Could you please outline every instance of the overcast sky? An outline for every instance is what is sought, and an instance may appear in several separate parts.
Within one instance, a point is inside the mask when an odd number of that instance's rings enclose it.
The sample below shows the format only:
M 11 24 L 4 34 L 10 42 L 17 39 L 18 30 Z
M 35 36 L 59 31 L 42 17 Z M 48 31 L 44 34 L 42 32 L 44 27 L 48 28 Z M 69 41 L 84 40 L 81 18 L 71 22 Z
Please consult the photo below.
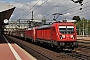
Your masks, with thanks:
M 15 6 L 16 8 L 13 13 L 11 17 L 11 21 L 13 19 L 31 19 L 31 13 L 33 10 L 34 14 L 34 19 L 41 19 L 45 17 L 47 19 L 52 20 L 53 19 L 53 15 L 51 14 L 55 13 L 59 13 L 64 14 L 58 18 L 58 20 L 61 19 L 66 19 L 64 18 L 68 19 L 72 19 L 73 16 L 80 16 L 81 18 L 84 17 L 87 19 L 90 19 L 89 15 L 90 17 L 90 0 L 84 0 L 83 2 L 83 6 L 82 6 L 78 3 L 76 4 L 74 3 L 70 0 L 0 0 L 1 3 L 8 3 Z M 79 9 L 82 8 L 82 10 Z

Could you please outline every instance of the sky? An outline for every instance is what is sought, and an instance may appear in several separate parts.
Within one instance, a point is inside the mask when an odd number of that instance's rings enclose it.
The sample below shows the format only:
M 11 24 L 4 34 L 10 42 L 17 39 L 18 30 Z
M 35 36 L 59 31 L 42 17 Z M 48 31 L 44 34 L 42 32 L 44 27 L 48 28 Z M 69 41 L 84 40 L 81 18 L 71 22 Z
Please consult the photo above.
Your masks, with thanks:
M 78 3 L 75 4 L 75 3 L 70 0 L 0 0 L 0 3 L 6 3 L 7 5 L 7 3 L 15 6 L 16 7 L 10 19 L 12 20 L 15 19 L 31 19 L 32 17 L 31 11 L 32 12 L 33 10 L 34 15 L 34 19 L 44 19 L 51 20 L 55 17 L 51 14 L 58 13 L 62 14 L 64 15 L 60 15 L 57 20 L 68 19 L 72 19 L 74 15 L 75 16 L 80 16 L 80 18 L 86 17 L 84 18 L 89 19 L 90 19 L 89 15 L 90 17 L 90 1 L 89 0 L 85 0 L 83 1 L 83 5 L 82 6 Z M 82 8 L 82 10 L 79 9 Z

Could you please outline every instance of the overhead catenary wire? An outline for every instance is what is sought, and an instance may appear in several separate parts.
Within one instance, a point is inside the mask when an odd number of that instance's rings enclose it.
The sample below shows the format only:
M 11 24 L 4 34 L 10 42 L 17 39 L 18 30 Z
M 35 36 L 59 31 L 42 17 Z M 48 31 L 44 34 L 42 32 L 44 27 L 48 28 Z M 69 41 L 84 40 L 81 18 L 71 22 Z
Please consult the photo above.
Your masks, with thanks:
M 41 14 L 44 15 L 44 13 L 48 13 L 50 11 L 52 11 L 50 10 L 56 7 L 62 3 L 64 3 L 62 2 L 64 1 L 60 2 L 53 7 Z M 61 6 L 60 5 L 60 7 L 61 7 Z M 35 15 L 35 17 L 36 17 L 36 16 Z
M 37 5 L 40 0 L 38 0 L 29 10 L 29 11 Z M 27 13 L 23 14 L 24 17 L 25 14 Z M 31 1 L 30 2 L 31 4 Z M 22 6 L 22 8 L 23 8 L 23 7 Z M 18 18 L 18 15 L 17 16 Z M 16 17 L 15 16 L 15 18 L 16 18 Z
M 52 9 L 56 7 L 61 3 L 63 2 L 60 2 L 57 4 L 52 8 L 44 12 L 42 15 L 44 15 L 44 13 L 46 13 L 50 11 Z M 67 11 L 76 7 L 81 6 L 79 5 L 72 7 L 68 9 L 64 10 L 60 12 L 59 13 Z M 65 1 L 64 0 L 64 2 L 65 2 Z
M 74 6 L 72 7 L 67 9 L 60 12 L 58 13 L 62 13 L 62 14 L 67 11 L 72 9 L 74 9 L 82 5 L 76 5 L 78 6 Z M 84 5 L 90 2 L 90 1 L 86 1 L 88 2 L 83 3 Z M 70 11 L 70 12 L 71 12 L 72 11 Z
M 68 16 L 65 17 L 67 17 L 72 16 L 76 14 L 84 13 L 85 12 L 89 10 L 87 9 L 85 10 L 79 10 L 78 12 L 78 10 L 72 14 Z M 90 6 L 85 6 L 87 7 L 83 7 L 84 9 L 90 7 Z
M 47 0 L 45 1 L 33 10 L 31 11 L 29 11 L 20 18 L 24 18 L 22 17 L 26 16 L 32 12 L 33 11 L 37 10 L 39 8 L 49 0 Z
M 17 18 L 23 10 L 24 10 L 27 3 L 31 3 L 33 1 L 28 2 L 30 1 L 27 0 L 27 2 L 23 4 L 22 8 L 24 9 L 20 9 L 17 13 L 17 15 L 13 18 Z
M 74 13 L 70 15 L 65 17 L 66 18 L 72 16 L 76 14 L 80 14 L 80 11 L 82 13 L 84 13 L 84 11 L 79 9 L 77 10 L 74 12 L 72 12 Z M 62 11 L 63 12 L 74 8 L 79 6 L 80 5 L 73 7 L 69 9 Z M 84 5 L 88 3 L 90 3 L 90 1 L 86 1 L 88 2 L 83 3 Z M 87 7 L 83 7 L 83 9 L 90 7 L 90 6 L 85 6 Z M 89 9 L 85 10 L 85 11 L 89 11 L 87 10 Z M 71 12 L 70 10 L 69 14 Z M 79 11 L 79 12 L 78 12 L 78 11 Z
M 32 8 L 33 8 L 37 5 L 40 0 L 39 0 L 35 3 L 36 4 L 32 6 L 34 7 L 32 7 L 25 13 L 20 17 L 22 18 L 27 15 L 28 12 L 30 15 Z
M 56 7 L 61 3 L 63 2 L 60 2 L 57 4 L 52 8 L 44 12 L 42 15 L 44 15 L 44 13 L 48 13 L 50 11 L 52 11 L 50 10 Z M 72 7 L 68 9 L 64 10 L 58 13 L 60 13 L 65 12 L 69 10 L 77 7 L 81 5 L 77 5 L 77 6 Z M 50 15 L 52 15 L 51 13 Z M 64 2 L 65 2 L 65 1 L 64 0 Z
M 77 6 L 72 7 L 68 9 L 62 11 L 60 12 L 65 12 L 69 10 L 73 9 L 81 5 L 77 5 Z M 90 2 L 90 1 L 86 1 L 88 2 L 83 3 L 84 5 Z
M 22 15 L 24 16 L 20 17 L 23 18 L 25 16 L 26 16 L 32 12 L 33 11 L 27 11 L 27 15 L 26 13 Z M 33 10 L 34 11 L 40 7 L 42 5 L 48 1 L 49 0 L 46 0 L 46 1 Z M 64 2 L 63 1 L 57 4 L 52 8 L 51 8 L 48 12 L 55 7 L 57 7 L 60 3 Z M 46 10 L 45 14 L 47 12 Z M 35 5 L 34 4 L 34 6 L 35 6 Z M 31 9 L 30 8 L 30 10 L 31 10 Z M 17 16 L 18 18 L 18 15 Z
M 85 16 L 83 14 L 89 14 L 90 10 L 89 12 L 90 9 L 86 11 L 84 11 L 86 12 L 79 14 L 84 16 L 80 16 L 83 17 Z M 84 18 L 88 17 L 90 21 L 90 19 L 89 17 L 90 17 L 89 15 L 88 15 Z
M 81 15 L 84 14 L 86 13 L 84 12 L 89 12 L 90 8 L 86 10 L 85 10 L 80 13 L 81 12 L 78 13 L 78 12 L 73 15 L 77 14 L 77 13 Z M 89 7 L 90 7 L 90 6 L 89 5 Z
M 90 13 L 89 9 L 90 10 L 90 8 L 87 10 L 86 10 L 81 13 L 79 13 L 80 15 L 85 14 L 87 13 L 87 15 L 89 11 Z
M 76 11 L 76 12 L 75 12 L 72 14 L 68 16 L 66 17 L 68 17 L 74 14 L 78 14 L 76 13 L 78 11 L 83 11 L 79 9 L 77 10 Z M 76 6 L 69 9 L 67 9 L 63 11 L 62 12 L 72 9 L 79 6 L 79 5 Z M 88 1 L 82 4 L 86 5 L 84 4 L 90 3 L 90 1 Z M 90 7 L 88 6 L 84 7 L 83 8 L 83 9 L 86 8 Z M 71 11 L 70 10 L 70 12 L 71 12 Z
M 75 6 L 68 9 L 61 11 L 64 12 L 65 12 L 71 9 L 73 9 L 79 6 L 81 5 L 79 5 L 77 6 Z M 30 11 L 28 12 L 31 12 L 26 14 L 26 12 L 24 16 L 22 16 L 22 19 L 25 15 L 26 16 L 32 12 Z M 85 4 L 90 2 L 90 1 L 88 1 L 82 4 L 86 5 Z M 39 8 L 38 7 L 33 10 L 36 11 L 34 10 Z M 50 8 L 49 12 L 51 10 Z
M 45 13 L 49 12 L 50 10 L 56 7 L 61 3 L 63 2 L 59 2 L 59 3 L 55 5 L 55 6 L 44 12 Z M 43 14 L 43 13 L 42 12 L 42 14 Z

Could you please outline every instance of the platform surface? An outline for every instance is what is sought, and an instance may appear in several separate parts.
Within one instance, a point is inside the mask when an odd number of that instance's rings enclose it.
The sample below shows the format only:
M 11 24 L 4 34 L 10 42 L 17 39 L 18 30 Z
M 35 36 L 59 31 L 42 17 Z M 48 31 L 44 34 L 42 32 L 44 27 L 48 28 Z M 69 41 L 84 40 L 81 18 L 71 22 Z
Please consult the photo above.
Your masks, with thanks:
M 16 44 L 12 42 L 9 42 L 4 35 L 0 35 L 0 60 L 38 60 L 36 59 L 32 56 L 26 52 L 26 51 L 21 48 Z

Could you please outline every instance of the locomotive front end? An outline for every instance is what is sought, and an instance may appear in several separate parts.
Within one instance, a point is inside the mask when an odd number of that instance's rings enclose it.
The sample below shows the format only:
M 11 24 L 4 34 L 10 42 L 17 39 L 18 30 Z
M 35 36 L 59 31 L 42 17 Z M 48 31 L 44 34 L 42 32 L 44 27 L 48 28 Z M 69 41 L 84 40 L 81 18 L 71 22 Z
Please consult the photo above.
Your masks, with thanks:
M 58 26 L 59 30 L 59 46 L 64 49 L 73 49 L 77 47 L 78 47 L 77 39 L 76 35 L 77 37 L 76 29 L 76 25 L 75 27 L 74 23 L 62 23 Z

